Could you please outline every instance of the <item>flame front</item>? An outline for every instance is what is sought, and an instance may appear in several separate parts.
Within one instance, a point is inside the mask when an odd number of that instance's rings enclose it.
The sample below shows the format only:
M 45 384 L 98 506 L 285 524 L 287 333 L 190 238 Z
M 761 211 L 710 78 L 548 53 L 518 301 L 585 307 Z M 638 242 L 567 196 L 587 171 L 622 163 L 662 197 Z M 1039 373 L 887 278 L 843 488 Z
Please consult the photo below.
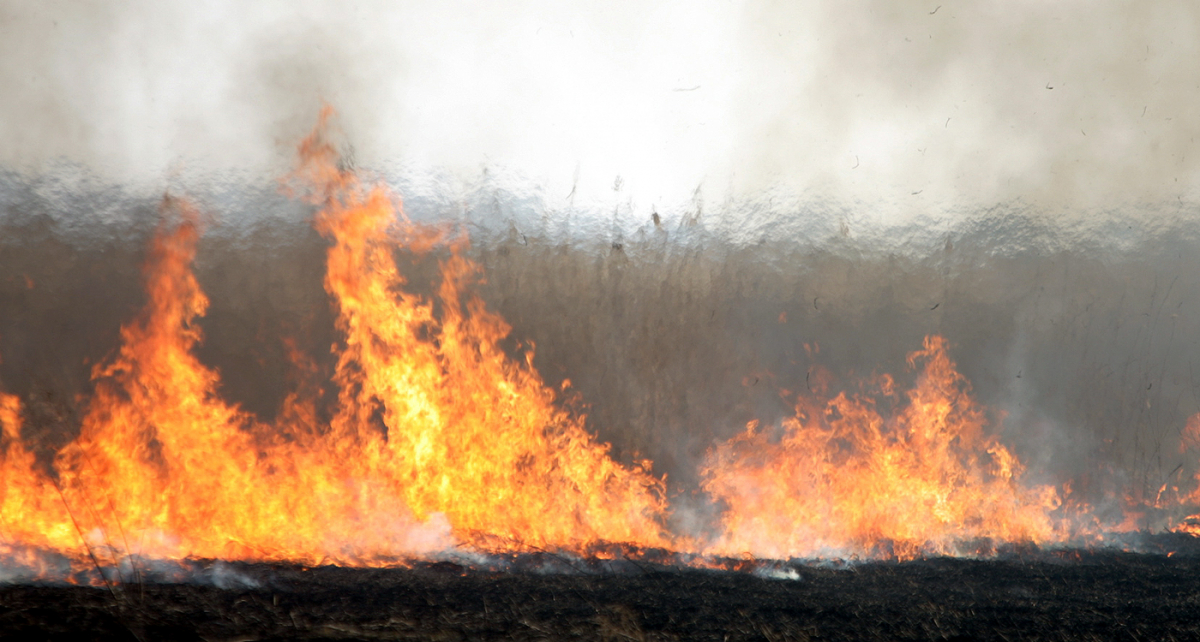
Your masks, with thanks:
M 34 455 L 25 446 L 21 438 L 21 404 L 16 396 L 0 391 L 0 429 L 3 441 L 0 449 L 3 459 L 0 463 L 0 557 L 9 565 L 31 569 L 33 575 L 43 576 L 51 572 L 45 566 L 41 551 L 75 551 L 79 545 L 78 531 L 73 525 L 58 489 L 47 475 L 39 474 Z
M 393 260 L 394 234 L 409 240 L 408 247 L 421 251 L 438 237 L 402 220 L 392 197 L 380 186 L 361 186 L 353 174 L 334 169 L 335 153 L 318 132 L 302 146 L 302 176 L 320 178 L 314 186 L 323 204 L 317 228 L 334 242 L 328 251 L 326 287 L 336 303 L 338 327 L 346 341 L 339 355 L 335 380 L 340 388 L 339 407 L 332 424 L 335 460 L 358 459 L 420 520 L 434 514 L 445 514 L 459 540 L 482 549 L 562 548 L 579 551 L 606 541 L 651 546 L 668 545 L 662 527 L 666 511 L 662 481 L 649 475 L 649 461 L 627 468 L 611 460 L 606 444 L 597 443 L 585 429 L 582 420 L 557 408 L 554 394 L 532 368 L 530 352 L 523 363 L 512 359 L 497 345 L 509 332 L 509 326 L 466 289 L 478 269 L 455 250 L 441 265 L 442 282 L 433 302 L 402 292 L 405 282 Z
M 199 362 L 193 352 L 202 335 L 195 323 L 208 304 L 191 270 L 198 230 L 194 211 L 177 201 L 166 208 L 180 219 L 174 226 L 164 223 L 153 240 L 146 269 L 148 302 L 138 320 L 122 328 L 122 347 L 113 360 L 93 370 L 96 388 L 78 438 L 58 454 L 56 465 L 65 503 L 75 520 L 76 540 L 103 563 L 118 564 L 124 557 L 254 559 L 318 562 L 369 563 L 427 552 L 451 545 L 447 528 L 435 522 L 421 523 L 373 477 L 379 474 L 351 458 L 339 459 L 329 443 L 310 433 L 302 440 L 295 425 L 265 426 L 218 396 L 219 375 Z M 295 419 L 297 412 L 283 412 L 280 416 Z
M 319 420 L 317 386 L 299 385 L 270 425 L 221 398 L 219 373 L 196 358 L 207 300 L 192 271 L 201 218 L 186 202 L 168 198 L 145 265 L 147 303 L 138 317 L 122 327 L 120 350 L 92 370 L 95 392 L 86 406 L 77 439 L 41 463 L 21 438 L 22 408 L 16 396 L 0 393 L 0 555 L 29 567 L 42 563 L 36 551 L 57 552 L 78 567 L 119 566 L 128 558 L 208 558 L 372 565 L 393 564 L 456 547 L 489 552 L 553 550 L 606 556 L 608 546 L 657 547 L 727 556 L 792 557 L 863 555 L 901 558 L 986 551 L 992 542 L 1054 542 L 1066 539 L 1067 513 L 1088 510 L 1051 486 L 1029 485 L 1017 457 L 995 437 L 941 337 L 929 337 L 908 362 L 919 373 L 913 390 L 898 395 L 890 377 L 876 378 L 870 393 L 801 397 L 774 437 L 752 421 L 744 433 L 711 449 L 702 469 L 702 487 L 721 507 L 720 535 L 707 546 L 667 530 L 666 479 L 652 475 L 649 460 L 623 466 L 587 431 L 583 416 L 564 410 L 533 368 L 531 349 L 514 356 L 501 347 L 511 328 L 471 292 L 480 270 L 463 256 L 466 243 L 443 230 L 411 224 L 386 188 L 339 167 L 337 155 L 324 136 L 326 112 L 318 129 L 301 145 L 300 166 L 289 179 L 289 190 L 317 206 L 315 226 L 327 239 L 325 287 L 335 308 L 337 401 L 328 421 Z M 442 246 L 441 281 L 429 297 L 409 289 L 393 255 L 399 246 L 416 255 Z M 303 369 L 308 357 L 292 348 L 292 359 Z
M 895 399 L 891 377 L 882 377 L 877 396 L 840 394 L 828 401 L 801 397 L 794 416 L 783 421 L 781 438 L 775 442 L 753 422 L 744 433 L 713 450 L 704 469 L 704 488 L 725 506 L 722 536 L 710 551 L 731 556 L 746 554 L 779 558 L 860 555 L 910 558 L 918 555 L 972 553 L 980 538 L 1012 543 L 1057 541 L 1061 536 L 1049 514 L 1061 503 L 1053 487 L 1025 487 L 1019 479 L 1023 471 L 1015 455 L 986 432 L 986 414 L 971 400 L 969 387 L 948 356 L 945 339 L 928 336 L 923 350 L 909 354 L 909 366 L 924 365 L 916 385 L 905 400 Z M 877 409 L 881 402 L 903 405 L 888 418 Z
M 316 225 L 330 240 L 326 282 L 345 341 L 336 347 L 339 403 L 330 426 L 317 425 L 314 398 L 290 394 L 276 425 L 266 425 L 218 396 L 219 375 L 194 355 L 202 334 L 196 323 L 209 304 L 191 270 L 199 234 L 197 214 L 184 201 L 168 200 L 145 267 L 148 301 L 138 319 L 122 328 L 120 352 L 93 370 L 95 389 L 77 439 L 59 452 L 49 475 L 40 471 L 22 441 L 20 403 L 13 395 L 0 396 L 0 423 L 4 435 L 2 540 L 10 560 L 24 547 L 61 552 L 81 564 L 118 565 L 128 557 L 282 560 L 306 563 L 387 564 L 461 545 L 484 551 L 559 550 L 596 553 L 598 544 L 665 546 L 663 481 L 649 474 L 649 462 L 623 467 L 585 430 L 583 419 L 558 409 L 552 392 L 526 362 L 513 360 L 497 345 L 509 328 L 464 289 L 477 268 L 456 252 L 442 264 L 443 281 L 433 302 L 406 293 L 393 257 L 394 233 L 408 238 L 421 250 L 437 234 L 398 221 L 395 200 L 381 187 L 360 185 L 354 175 L 338 170 L 318 131 L 303 147 L 302 175 L 323 203 Z

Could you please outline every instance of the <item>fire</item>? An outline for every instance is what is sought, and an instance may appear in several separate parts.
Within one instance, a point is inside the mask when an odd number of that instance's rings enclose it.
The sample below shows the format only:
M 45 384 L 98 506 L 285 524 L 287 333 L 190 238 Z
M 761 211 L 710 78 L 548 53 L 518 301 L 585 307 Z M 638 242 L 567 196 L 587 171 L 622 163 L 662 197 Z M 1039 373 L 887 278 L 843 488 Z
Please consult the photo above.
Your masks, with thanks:
M 705 465 L 703 487 L 724 506 L 723 533 L 709 552 L 733 556 L 744 554 L 773 558 L 862 555 L 907 558 L 925 554 L 968 554 L 980 540 L 1041 543 L 1062 538 L 1050 513 L 1061 504 L 1056 489 L 1046 486 L 1027 487 L 1021 483 L 1022 466 L 1013 453 L 986 432 L 986 415 L 970 396 L 970 388 L 949 357 L 945 339 L 928 336 L 923 349 L 909 354 L 909 367 L 924 365 L 914 388 L 898 400 L 890 377 L 882 377 L 875 395 L 842 393 L 829 400 L 800 397 L 794 417 L 785 420 L 777 442 L 752 422 L 742 434 L 712 450 Z M 885 405 L 897 408 L 890 417 L 879 411 Z
M 664 481 L 649 474 L 649 461 L 623 467 L 586 430 L 582 418 L 557 408 L 555 397 L 526 360 L 514 360 L 498 346 L 510 328 L 467 291 L 477 268 L 459 254 L 460 246 L 442 264 L 443 283 L 432 301 L 407 293 L 391 253 L 399 237 L 418 250 L 428 249 L 439 235 L 405 222 L 392 195 L 338 168 L 319 130 L 303 145 L 300 176 L 322 203 L 316 226 L 330 238 L 326 282 L 344 339 L 337 347 L 338 404 L 330 426 L 316 424 L 313 399 L 291 394 L 276 425 L 266 425 L 218 395 L 220 375 L 194 356 L 208 302 L 192 271 L 201 218 L 187 202 L 165 200 L 164 222 L 152 240 L 145 272 L 148 303 L 136 320 L 122 327 L 120 351 L 93 370 L 94 390 L 77 439 L 58 453 L 52 472 L 40 472 L 20 437 L 20 404 L 14 396 L 0 396 L 0 422 L 4 433 L 1 541 L 10 557 L 21 545 L 59 552 L 79 562 L 116 567 L 141 557 L 282 560 L 305 563 L 386 564 L 459 546 L 489 551 L 560 550 L 595 553 L 603 545 L 666 546 Z
M 1172 478 L 1165 481 L 1156 496 L 1155 507 L 1172 509 L 1187 508 L 1194 511 L 1196 506 L 1200 504 L 1200 471 L 1196 471 L 1193 478 L 1197 486 L 1189 493 L 1182 494 Z M 1184 454 L 1193 453 L 1200 448 L 1200 412 L 1190 417 L 1180 435 L 1179 453 Z M 1200 537 L 1200 513 L 1186 516 L 1172 527 L 1173 531 Z M 1169 477 L 1183 469 L 1181 464 Z
M 662 481 L 650 475 L 648 460 L 629 468 L 616 463 L 585 428 L 582 420 L 556 407 L 554 393 L 532 368 L 532 352 L 526 352 L 524 362 L 512 360 L 498 345 L 511 328 L 468 290 L 478 268 L 460 255 L 458 243 L 452 256 L 441 263 L 442 283 L 432 301 L 401 292 L 405 283 L 392 258 L 393 233 L 409 240 L 409 248 L 426 249 L 439 235 L 404 221 L 393 198 L 380 186 L 362 186 L 354 174 L 334 169 L 335 152 L 318 132 L 302 145 L 303 175 L 324 205 L 317 219 L 318 229 L 334 242 L 328 250 L 326 288 L 336 303 L 338 329 L 345 335 L 334 378 L 340 388 L 339 407 L 331 427 L 336 453 L 362 457 L 369 468 L 384 471 L 382 482 L 421 520 L 432 514 L 445 514 L 459 539 L 475 547 L 512 549 L 547 548 L 586 549 L 605 541 L 660 547 L 669 544 L 662 525 L 666 512 Z
M 0 391 L 0 430 L 2 434 L 0 445 L 0 526 L 0 555 L 12 565 L 29 568 L 41 567 L 44 560 L 36 553 L 40 550 L 73 550 L 78 545 L 78 537 L 54 484 L 48 476 L 38 473 L 34 455 L 26 447 L 21 438 L 21 405 L 17 397 Z
M 908 363 L 918 374 L 913 389 L 899 394 L 891 377 L 878 377 L 863 391 L 825 397 L 834 375 L 816 367 L 809 382 L 818 392 L 796 400 L 795 415 L 770 431 L 753 422 L 738 436 L 712 449 L 704 463 L 702 487 L 721 508 L 720 534 L 706 546 L 669 530 L 665 478 L 653 475 L 651 461 L 620 464 L 534 370 L 532 348 L 513 355 L 503 347 L 511 328 L 473 293 L 480 269 L 465 257 L 465 239 L 406 220 L 396 195 L 343 167 L 326 135 L 328 112 L 300 148 L 300 163 L 287 188 L 316 206 L 315 226 L 328 240 L 325 285 L 336 314 L 336 405 L 320 409 L 315 385 L 301 383 L 288 395 L 274 422 L 267 423 L 220 397 L 220 373 L 196 358 L 208 301 L 192 270 L 203 217 L 186 201 L 164 198 L 162 223 L 151 241 L 144 269 L 147 302 L 138 316 L 121 328 L 121 348 L 93 369 L 94 394 L 87 402 L 77 438 L 46 464 L 23 442 L 20 399 L 0 391 L 0 555 L 31 568 L 40 564 L 37 550 L 58 553 L 78 568 L 135 566 L 140 558 L 196 558 L 382 566 L 455 548 L 489 552 L 553 550 L 605 556 L 617 548 L 662 548 L 730 557 L 914 556 L 987 552 L 997 542 L 1063 542 L 1068 536 L 1065 513 L 1085 513 L 1088 507 L 1053 487 L 1028 483 L 1018 457 L 997 439 L 940 337 L 929 337 Z M 398 247 L 423 256 L 440 247 L 440 283 L 430 296 L 415 295 L 395 261 Z M 297 369 L 312 370 L 310 357 L 288 345 Z M 1200 444 L 1199 418 L 1185 433 L 1185 445 Z

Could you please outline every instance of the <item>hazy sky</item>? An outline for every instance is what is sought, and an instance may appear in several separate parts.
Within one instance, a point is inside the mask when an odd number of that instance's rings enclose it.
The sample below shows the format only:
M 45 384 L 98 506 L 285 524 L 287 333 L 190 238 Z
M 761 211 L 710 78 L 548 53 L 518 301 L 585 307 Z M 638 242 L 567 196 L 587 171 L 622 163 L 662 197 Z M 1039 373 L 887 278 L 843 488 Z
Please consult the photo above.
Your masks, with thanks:
M 894 213 L 1012 201 L 1081 210 L 1129 202 L 1195 201 L 1200 193 L 1200 4 L 1193 1 L 1086 2 L 1082 1 L 909 2 L 799 1 L 409 2 L 278 1 L 114 2 L 3 0 L 0 14 L 0 167 L 43 172 L 54 159 L 72 159 L 111 179 L 154 187 L 177 176 L 219 169 L 245 170 L 269 176 L 285 169 L 298 139 L 311 127 L 322 100 L 334 105 L 360 164 L 445 170 L 467 177 L 487 169 L 515 172 L 563 197 L 578 183 L 577 197 L 610 198 L 616 182 L 641 204 L 684 200 L 702 183 L 706 194 L 755 194 L 771 187 L 802 195 L 885 206 Z

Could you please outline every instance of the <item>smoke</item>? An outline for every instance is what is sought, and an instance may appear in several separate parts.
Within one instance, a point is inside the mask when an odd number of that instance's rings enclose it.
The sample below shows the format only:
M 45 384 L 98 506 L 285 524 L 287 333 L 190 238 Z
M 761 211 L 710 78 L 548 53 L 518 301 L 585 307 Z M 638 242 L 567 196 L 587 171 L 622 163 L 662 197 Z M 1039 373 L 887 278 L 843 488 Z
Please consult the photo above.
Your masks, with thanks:
M 0 98 L 0 165 L 37 171 L 65 158 L 123 182 L 159 185 L 174 178 L 238 170 L 275 175 L 323 100 L 336 106 L 361 164 L 474 174 L 483 166 L 520 172 L 555 195 L 604 200 L 618 175 L 640 209 L 685 201 L 699 183 L 714 197 L 755 195 L 770 187 L 873 210 L 873 218 L 888 220 L 1018 199 L 1051 211 L 1196 198 L 1198 160 L 1192 150 L 1200 123 L 1200 82 L 1190 62 L 1200 54 L 1199 9 L 1187 2 L 1085 3 L 749 2 L 628 2 L 576 5 L 527 1 L 496 6 L 469 2 L 392 3 L 380 2 L 197 3 L 8 2 L 0 12 L 0 82 L 13 89 Z
M 277 195 L 275 185 L 322 104 L 334 105 L 352 162 L 394 183 L 412 218 L 466 227 L 487 279 L 480 292 L 513 326 L 514 339 L 537 343 L 536 367 L 552 385 L 570 379 L 596 430 L 622 458 L 649 456 L 677 490 L 692 490 L 702 453 L 752 420 L 777 421 L 819 365 L 845 384 L 874 370 L 903 376 L 905 355 L 928 333 L 941 333 L 1008 443 L 1037 473 L 1067 477 L 1104 469 L 1123 485 L 1156 489 L 1185 458 L 1175 448 L 1186 417 L 1200 409 L 1197 223 L 1200 111 L 1200 10 L 1193 3 L 613 2 L 589 5 L 532 2 L 87 3 L 60 1 L 0 5 L 0 87 L 0 133 L 0 381 L 25 399 L 46 452 L 69 437 L 90 367 L 116 347 L 118 329 L 142 304 L 139 265 L 163 190 L 194 197 L 211 216 L 196 268 L 212 302 L 201 359 L 221 369 L 226 396 L 265 418 L 275 412 L 294 375 L 284 337 L 327 371 L 333 328 L 321 278 L 322 240 L 309 228 L 310 209 Z M 408 262 L 416 287 L 427 287 L 434 262 Z
M 882 216 L 1020 199 L 1039 208 L 1084 210 L 1104 204 L 1170 200 L 1195 194 L 1197 160 L 1190 157 L 1198 125 L 1195 99 L 1200 88 L 1195 73 L 1179 63 L 1197 52 L 1196 7 L 1185 3 L 1113 3 L 1101 7 L 1083 3 L 925 3 L 901 2 L 801 3 L 780 2 L 757 6 L 744 17 L 748 39 L 760 44 L 748 67 L 747 85 L 761 89 L 737 105 L 739 164 L 746 163 L 746 186 L 803 175 L 801 184 L 825 189 L 840 200 L 882 201 L 889 211 Z

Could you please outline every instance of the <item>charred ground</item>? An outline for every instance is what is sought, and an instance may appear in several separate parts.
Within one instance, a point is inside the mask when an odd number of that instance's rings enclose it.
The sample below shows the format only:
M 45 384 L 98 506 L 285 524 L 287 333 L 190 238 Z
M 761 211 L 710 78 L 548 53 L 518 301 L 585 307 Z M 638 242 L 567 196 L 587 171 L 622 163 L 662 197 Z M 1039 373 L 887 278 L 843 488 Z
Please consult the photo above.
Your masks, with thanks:
M 265 640 L 384 639 L 831 640 L 1200 639 L 1200 549 L 1182 536 L 1157 536 L 1145 552 L 1011 550 L 992 560 L 937 558 L 898 563 L 816 564 L 726 560 L 721 564 L 742 570 L 709 570 L 643 562 L 589 562 L 544 555 L 522 556 L 500 570 L 447 562 L 423 563 L 407 569 L 304 568 L 262 565 L 224 565 L 219 575 L 205 562 L 196 566 L 210 584 L 135 582 L 109 588 L 65 586 L 10 586 L 0 589 L 0 637 L 55 640 Z

